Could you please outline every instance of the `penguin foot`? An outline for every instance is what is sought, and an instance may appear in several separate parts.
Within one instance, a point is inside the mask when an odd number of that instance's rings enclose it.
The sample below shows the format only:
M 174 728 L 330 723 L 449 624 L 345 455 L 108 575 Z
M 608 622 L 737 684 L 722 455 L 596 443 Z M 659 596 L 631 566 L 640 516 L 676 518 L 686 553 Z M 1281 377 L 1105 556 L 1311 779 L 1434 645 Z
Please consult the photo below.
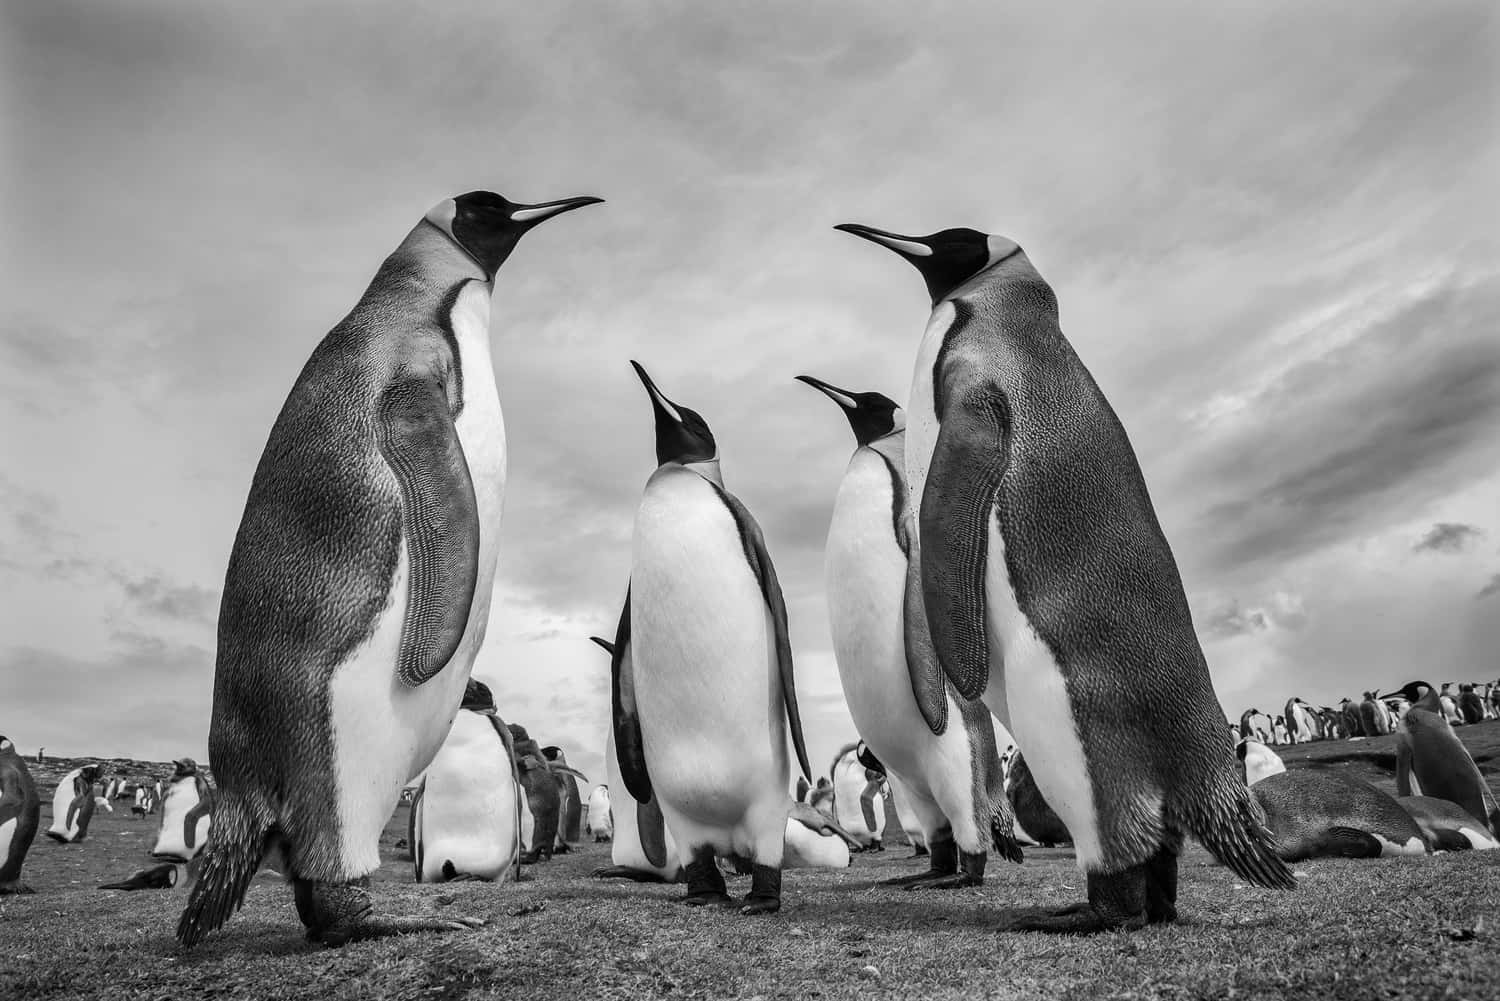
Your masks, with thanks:
M 36 893 L 33 889 L 18 880 L 8 882 L 0 883 L 0 896 L 15 895 L 30 895 Z
M 1082 903 L 1052 911 L 1044 909 L 1033 909 L 1010 912 L 997 926 L 996 930 L 1004 932 L 1041 932 L 1045 933 L 1087 935 L 1112 930 L 1138 930 L 1147 924 L 1144 912 L 1131 915 L 1117 913 L 1101 913 L 1088 904 Z
M 1088 873 L 1088 901 L 1055 911 L 1015 912 L 1001 923 L 999 931 L 1034 931 L 1069 934 L 1091 934 L 1108 930 L 1137 930 L 1149 924 L 1169 923 L 1176 920 L 1177 852 L 1180 842 L 1174 839 L 1144 863 L 1110 874 Z
M 739 912 L 743 915 L 753 915 L 775 913 L 781 909 L 781 871 L 779 866 L 769 866 L 756 863 L 751 866 L 752 888 Z
M 324 883 L 301 879 L 293 879 L 294 897 L 299 916 L 307 928 L 307 939 L 337 948 L 351 941 L 423 932 L 463 931 L 484 926 L 483 919 L 461 917 L 375 916 L 368 888 L 368 876 L 343 884 Z
M 549 861 L 552 856 L 552 852 L 538 849 L 538 850 L 522 853 L 518 859 L 522 864 L 532 865 L 541 862 Z
M 929 874 L 929 878 L 925 878 L 908 884 L 904 887 L 908 892 L 916 890 L 949 890 L 983 886 L 984 880 L 982 875 L 976 876 L 969 873 L 962 872 L 949 875 Z
M 910 887 L 924 882 L 948 877 L 954 873 L 929 870 L 903 876 L 890 878 L 880 881 L 878 885 L 896 887 Z
M 916 845 L 910 858 L 917 858 L 926 857 L 929 855 L 929 851 L 925 845 Z
M 689 907 L 715 906 L 732 906 L 735 902 L 726 892 L 707 892 L 691 893 L 682 900 Z
M 664 883 L 668 881 L 657 873 L 635 869 L 626 866 L 613 865 L 595 868 L 590 875 L 594 878 L 607 879 L 627 879 L 635 882 L 648 883 Z
M 781 898 L 758 898 L 748 894 L 740 910 L 740 914 L 749 916 L 779 912 L 781 908 Z

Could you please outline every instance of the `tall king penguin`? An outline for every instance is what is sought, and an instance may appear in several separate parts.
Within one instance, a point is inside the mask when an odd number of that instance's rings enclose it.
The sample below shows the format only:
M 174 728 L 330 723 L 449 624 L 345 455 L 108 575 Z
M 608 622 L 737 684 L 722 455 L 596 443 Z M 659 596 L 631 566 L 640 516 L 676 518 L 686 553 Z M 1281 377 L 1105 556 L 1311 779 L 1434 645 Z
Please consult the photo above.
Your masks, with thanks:
M 1012 915 L 1012 929 L 1081 932 L 1175 920 L 1178 853 L 1189 832 L 1241 877 L 1264 886 L 1290 888 L 1294 883 L 1240 778 L 1173 557 L 1157 521 L 1137 460 L 1120 422 L 1059 328 L 1056 296 L 1015 242 L 969 229 L 950 229 L 919 238 L 848 224 L 838 228 L 893 250 L 920 270 L 934 307 L 920 347 L 909 401 L 905 464 L 918 526 L 921 594 L 938 662 L 962 698 L 982 698 L 1025 749 L 1041 791 L 1073 835 L 1079 866 L 1087 874 L 1088 902 L 1056 913 Z
M 151 854 L 154 858 L 185 861 L 192 861 L 203 849 L 212 821 L 213 791 L 192 758 L 174 760 L 174 774 L 163 802 L 161 827 Z
M 527 206 L 480 190 L 445 200 L 429 211 L 381 266 L 360 302 L 315 348 L 280 412 L 256 471 L 228 566 L 220 613 L 209 753 L 219 790 L 203 870 L 177 928 L 180 941 L 192 946 L 237 909 L 262 859 L 271 853 L 292 884 L 299 915 L 312 939 L 330 945 L 381 935 L 472 927 L 480 922 L 444 916 L 375 916 L 368 890 L 369 875 L 379 866 L 378 840 L 404 785 L 430 762 L 446 735 L 483 639 L 495 572 L 506 464 L 505 434 L 489 347 L 490 303 L 496 273 L 524 233 L 546 219 L 601 200 L 589 196 Z
M 918 593 L 915 527 L 910 513 L 904 464 L 905 414 L 891 399 L 877 392 L 851 392 L 809 376 L 798 377 L 840 406 L 858 443 L 836 495 L 824 561 L 829 616 L 840 680 L 856 729 L 903 794 L 904 806 L 916 814 L 929 854 L 929 871 L 885 881 L 910 888 L 946 889 L 982 885 L 992 831 L 1002 831 L 1007 857 L 1020 862 L 990 711 L 981 701 L 959 697 L 934 657 L 920 601 L 905 603 L 910 575 L 913 595 Z M 922 655 L 907 659 L 908 644 Z
M 752 862 L 752 887 L 740 912 L 751 914 L 779 911 L 785 829 L 791 803 L 786 739 L 788 723 L 804 777 L 811 777 L 798 714 L 784 599 L 758 524 L 739 500 L 724 488 L 714 436 L 700 415 L 665 398 L 641 365 L 632 362 L 653 403 L 658 468 L 648 481 L 635 523 L 630 587 L 617 633 L 613 663 L 616 693 L 628 685 L 634 697 L 637 723 L 615 734 L 626 787 L 639 804 L 657 797 L 687 874 L 689 905 L 730 903 L 714 854 L 739 856 Z M 622 650 L 630 649 L 630 680 L 621 677 Z
M 38 831 L 41 801 L 35 783 L 23 758 L 8 738 L 0 735 L 0 895 L 29 894 L 33 892 L 20 878 L 22 865 Z

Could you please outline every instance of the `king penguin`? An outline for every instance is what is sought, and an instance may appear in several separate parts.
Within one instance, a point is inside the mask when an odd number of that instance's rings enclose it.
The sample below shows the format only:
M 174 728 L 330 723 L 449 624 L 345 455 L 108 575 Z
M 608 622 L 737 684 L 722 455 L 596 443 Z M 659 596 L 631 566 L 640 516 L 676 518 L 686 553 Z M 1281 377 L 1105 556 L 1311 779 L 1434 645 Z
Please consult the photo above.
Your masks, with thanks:
M 446 916 L 376 916 L 368 890 L 369 875 L 380 865 L 379 836 L 406 783 L 427 765 L 443 742 L 485 634 L 496 564 L 506 463 L 504 427 L 489 346 L 490 302 L 496 273 L 524 233 L 543 221 L 600 200 L 588 196 L 528 206 L 479 190 L 442 201 L 421 219 L 379 269 L 357 306 L 316 347 L 285 400 L 255 474 L 228 566 L 221 605 L 209 746 L 219 795 L 202 871 L 179 922 L 177 936 L 189 947 L 229 919 L 266 854 L 277 855 L 311 939 L 331 945 L 382 935 L 473 927 L 480 922 Z
M 487 685 L 471 677 L 448 735 L 427 769 L 411 807 L 409 834 L 416 882 L 439 882 L 459 878 L 501 882 L 512 870 L 520 852 L 520 786 L 509 727 L 498 716 L 493 694 Z
M 1500 805 L 1469 752 L 1444 716 L 1439 692 L 1426 682 L 1414 680 L 1395 693 L 1409 700 L 1410 706 L 1398 725 L 1397 768 L 1396 783 L 1399 796 L 1424 796 L 1445 799 L 1457 804 L 1469 814 L 1486 822 L 1491 835 L 1500 836 Z
M 658 802 L 653 794 L 645 803 L 638 803 L 632 794 L 612 793 L 608 802 L 612 824 L 611 865 L 597 868 L 591 873 L 594 878 L 621 878 L 639 882 L 678 882 L 682 876 L 675 840 L 667 828 Z M 632 684 L 633 668 L 628 640 L 620 649 L 611 641 L 593 635 L 591 640 L 611 655 L 612 665 L 611 723 L 607 730 L 605 755 L 608 789 L 624 791 L 622 758 L 616 738 L 617 733 L 639 735 L 639 724 Z
M 48 837 L 63 843 L 76 843 L 85 839 L 96 807 L 95 797 L 93 789 L 100 770 L 99 765 L 88 765 L 70 771 L 59 782 L 54 794 L 52 823 L 46 833 Z
M 960 698 L 933 655 L 920 600 L 915 534 L 904 467 L 905 413 L 893 400 L 877 392 L 854 392 L 806 375 L 797 378 L 825 395 L 841 408 L 857 443 L 836 493 L 825 553 L 825 578 L 831 631 L 841 685 L 856 729 L 901 791 L 901 805 L 915 814 L 929 855 L 929 871 L 885 881 L 911 889 L 947 889 L 982 885 L 993 832 L 1001 832 L 1009 859 L 1020 862 L 991 713 L 980 700 Z M 907 658 L 908 646 L 921 651 L 919 657 Z M 908 589 L 918 600 L 907 604 Z
M 6 737 L 0 735 L 0 895 L 32 894 L 31 888 L 20 881 L 22 865 L 38 830 L 40 811 L 40 798 L 33 778 L 13 742 Z
M 919 348 L 908 406 L 905 464 L 917 526 L 922 599 L 938 661 L 962 698 L 981 698 L 1027 751 L 1038 785 L 1073 837 L 1078 864 L 1087 876 L 1087 904 L 1058 912 L 1012 915 L 1004 926 L 1019 930 L 1086 932 L 1175 920 L 1178 853 L 1190 833 L 1245 880 L 1290 890 L 1295 884 L 1238 773 L 1176 565 L 1124 428 L 1059 328 L 1056 295 L 1015 242 L 969 229 L 950 229 L 917 238 L 849 224 L 836 227 L 895 251 L 923 274 L 933 309 Z
M 174 760 L 174 774 L 163 802 L 161 827 L 151 855 L 156 858 L 186 862 L 194 859 L 203 848 L 212 821 L 213 791 L 191 757 Z
M 740 912 L 755 914 L 779 911 L 786 824 L 790 807 L 787 725 L 805 778 L 811 778 L 798 712 L 784 598 L 759 526 L 744 505 L 724 487 L 714 434 L 700 415 L 667 399 L 640 364 L 632 362 L 653 403 L 658 467 L 648 481 L 635 521 L 631 581 L 615 642 L 614 673 L 620 687 L 621 652 L 629 643 L 636 728 L 616 735 L 626 789 L 643 805 L 656 795 L 687 874 L 689 905 L 730 903 L 714 854 L 743 857 L 752 864 L 752 886 Z

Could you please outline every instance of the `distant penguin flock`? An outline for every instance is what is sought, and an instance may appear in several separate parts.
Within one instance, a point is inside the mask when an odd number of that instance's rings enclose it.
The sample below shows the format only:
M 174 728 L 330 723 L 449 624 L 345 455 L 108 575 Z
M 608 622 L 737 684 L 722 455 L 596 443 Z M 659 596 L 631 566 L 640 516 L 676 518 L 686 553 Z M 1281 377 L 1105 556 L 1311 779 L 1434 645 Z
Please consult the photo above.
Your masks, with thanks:
M 677 359 L 652 373 L 630 360 L 651 414 L 653 465 L 645 463 L 613 637 L 590 637 L 610 658 L 601 783 L 570 767 L 566 750 L 502 715 L 503 698 L 472 673 L 484 641 L 498 571 L 508 448 L 490 337 L 496 274 L 532 227 L 603 200 L 588 195 L 530 204 L 475 190 L 432 206 L 385 259 L 352 309 L 310 352 L 269 432 L 231 548 L 220 609 L 207 768 L 181 757 L 168 784 L 81 763 L 55 786 L 47 837 L 68 846 L 85 841 L 96 807 L 128 797 L 134 818 L 161 813 L 150 865 L 101 889 L 171 889 L 188 863 L 176 938 L 190 948 L 228 922 L 264 865 L 286 880 L 308 940 L 330 946 L 395 934 L 465 931 L 485 922 L 457 911 L 391 912 L 370 893 L 384 829 L 404 801 L 413 880 L 507 882 L 562 853 L 609 851 L 594 878 L 683 885 L 682 902 L 757 917 L 782 910 L 786 869 L 850 867 L 852 858 L 903 840 L 922 861 L 884 883 L 915 892 L 982 888 L 992 855 L 1024 865 L 1025 849 L 1071 846 L 1084 898 L 1060 909 L 1021 908 L 996 915 L 999 930 L 1076 933 L 1137 929 L 1178 919 L 1178 860 L 1189 837 L 1249 884 L 1293 890 L 1293 862 L 1497 848 L 1500 807 L 1454 728 L 1500 719 L 1500 685 L 1413 683 L 1323 707 L 1292 696 L 1275 716 L 1252 708 L 1226 722 L 1191 618 L 1183 583 L 1126 429 L 1060 327 L 1058 295 L 1016 241 L 962 227 L 914 237 L 851 222 L 834 228 L 894 253 L 918 271 L 929 297 L 906 402 L 805 374 L 795 377 L 837 407 L 855 438 L 827 526 L 823 580 L 838 678 L 856 733 L 817 774 L 807 754 L 784 588 L 758 520 L 731 488 L 734 466 L 710 428 L 711 394 Z M 41 800 L 23 757 L 0 736 L 0 894 L 31 893 L 20 872 L 39 827 Z M 1394 736 L 1396 795 L 1308 758 L 1323 742 Z

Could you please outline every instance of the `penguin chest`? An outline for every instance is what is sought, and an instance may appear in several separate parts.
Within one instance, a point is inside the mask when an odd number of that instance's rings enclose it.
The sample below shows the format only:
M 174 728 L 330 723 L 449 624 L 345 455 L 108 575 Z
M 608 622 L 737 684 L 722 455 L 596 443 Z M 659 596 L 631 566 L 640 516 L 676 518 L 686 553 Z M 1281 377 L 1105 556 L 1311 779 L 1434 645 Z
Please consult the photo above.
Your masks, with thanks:
M 948 332 L 957 318 L 957 312 L 951 301 L 945 300 L 934 308 L 919 347 L 908 405 L 905 447 L 905 466 L 913 511 L 920 511 L 927 474 L 936 445 L 940 428 L 935 408 L 934 381 L 936 367 Z
M 168 790 L 162 806 L 162 825 L 152 854 L 167 854 L 189 857 L 202 845 L 202 838 L 196 836 L 198 832 L 194 830 L 193 844 L 189 845 L 186 825 L 189 813 L 199 804 L 199 797 L 195 781 L 191 777 L 174 783 Z M 208 816 L 203 816 L 195 826 L 207 826 Z
M 462 407 L 454 425 L 468 465 L 476 500 L 480 538 L 478 574 L 469 628 L 479 643 L 487 624 L 490 600 L 497 563 L 499 534 L 507 473 L 507 451 L 504 421 L 494 375 L 490 347 L 490 284 L 471 280 L 460 292 L 450 314 L 450 325 L 456 339 L 462 376 Z
M 893 743 L 905 744 L 919 732 L 930 733 L 914 699 L 905 656 L 904 633 L 904 600 L 908 562 L 895 537 L 893 482 L 883 459 L 867 447 L 856 453 L 837 494 L 826 548 L 826 587 L 831 631 L 841 683 L 856 728 L 888 765 L 907 772 L 900 762 L 886 759 L 886 748 Z
M 664 802 L 682 803 L 712 793 L 739 800 L 744 785 L 770 783 L 784 789 L 786 764 L 779 675 L 775 667 L 774 628 L 756 578 L 747 561 L 735 519 L 712 485 L 690 470 L 667 466 L 657 472 L 648 485 L 636 522 L 631 583 L 632 658 L 643 736 L 654 783 L 661 789 Z

